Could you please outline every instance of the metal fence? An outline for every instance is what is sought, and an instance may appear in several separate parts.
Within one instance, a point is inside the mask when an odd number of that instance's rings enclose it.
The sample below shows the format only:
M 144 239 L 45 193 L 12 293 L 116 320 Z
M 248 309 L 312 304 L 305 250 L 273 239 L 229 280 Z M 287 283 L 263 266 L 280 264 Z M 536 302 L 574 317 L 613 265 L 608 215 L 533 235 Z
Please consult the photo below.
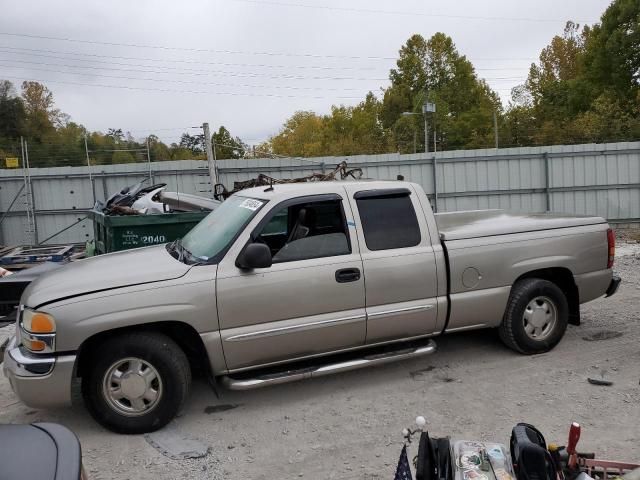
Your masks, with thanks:
M 392 154 L 304 159 L 271 159 L 226 161 L 218 162 L 221 181 L 229 187 L 235 181 L 247 180 L 261 173 L 279 178 L 291 178 L 316 171 L 333 169 L 340 161 L 345 160 L 349 166 L 362 168 L 365 177 L 375 179 L 395 179 L 401 174 L 406 180 L 420 183 L 432 200 L 432 205 L 440 212 L 472 209 L 499 208 L 525 212 L 539 212 L 548 211 L 578 214 L 596 214 L 615 222 L 640 221 L 640 142 L 618 143 L 453 151 L 404 155 Z
M 600 215 L 615 223 L 640 222 L 640 142 L 454 151 L 405 155 L 392 154 L 337 157 L 234 160 L 218 161 L 219 180 L 231 189 L 233 182 L 250 179 L 261 173 L 278 178 L 294 178 L 314 172 L 328 171 L 344 160 L 351 168 L 361 167 L 365 178 L 382 179 L 396 179 L 398 175 L 422 185 L 431 199 L 433 205 L 439 212 L 488 208 L 501 208 L 524 212 L 539 212 L 546 211 Z M 145 164 L 121 164 L 93 167 L 90 181 L 88 167 L 34 168 L 30 170 L 32 189 L 32 209 L 35 215 L 35 231 L 29 233 L 26 204 L 29 199 L 19 192 L 24 183 L 23 173 L 20 169 L 0 170 L 0 244 L 29 244 L 28 235 L 42 242 L 55 233 L 83 218 L 85 211 L 93 205 L 94 198 L 103 200 L 115 191 L 149 176 L 149 166 Z M 156 162 L 151 164 L 152 182 L 168 184 L 168 189 L 188 193 L 211 195 L 206 161 L 186 161 Z M 93 232 L 90 223 L 84 220 L 45 243 L 76 243 L 92 238 Z M 7 212 L 14 198 L 14 207 Z
M 93 237 L 93 227 L 89 220 L 80 221 L 97 200 L 104 200 L 121 189 L 150 177 L 149 163 L 125 164 L 92 166 L 90 175 L 89 167 L 32 168 L 29 171 L 32 189 L 32 209 L 35 220 L 35 228 L 30 228 L 28 219 L 30 198 L 25 194 L 23 169 L 0 169 L 0 244 L 13 245 L 34 243 L 57 244 L 85 242 Z M 207 162 L 190 160 L 151 163 L 151 183 L 167 183 L 169 191 L 206 195 L 210 195 L 210 187 Z M 50 240 L 46 240 L 66 227 L 70 227 Z M 15 201 L 12 209 L 8 208 Z

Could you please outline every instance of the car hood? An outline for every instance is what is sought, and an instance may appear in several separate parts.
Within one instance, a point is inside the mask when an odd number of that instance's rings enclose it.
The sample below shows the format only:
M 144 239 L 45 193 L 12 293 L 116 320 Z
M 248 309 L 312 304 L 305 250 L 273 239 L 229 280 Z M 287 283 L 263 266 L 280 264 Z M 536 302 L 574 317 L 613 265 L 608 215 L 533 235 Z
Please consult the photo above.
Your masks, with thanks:
M 20 302 L 32 308 L 36 308 L 46 303 L 99 291 L 178 278 L 186 274 L 191 267 L 178 261 L 168 253 L 164 245 L 149 247 L 107 254 L 73 262 L 52 272 L 45 274 L 33 281 L 27 288 L 23 294 Z

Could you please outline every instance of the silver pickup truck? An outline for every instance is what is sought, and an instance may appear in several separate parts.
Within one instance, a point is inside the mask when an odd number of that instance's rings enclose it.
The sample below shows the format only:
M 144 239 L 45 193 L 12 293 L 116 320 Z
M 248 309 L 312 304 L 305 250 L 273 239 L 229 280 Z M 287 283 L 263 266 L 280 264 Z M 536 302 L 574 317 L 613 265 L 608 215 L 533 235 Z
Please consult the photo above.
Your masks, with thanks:
M 562 339 L 568 323 L 579 324 L 580 304 L 615 292 L 621 279 L 613 276 L 614 234 L 602 218 L 545 214 L 517 215 L 492 210 L 434 215 L 422 187 L 408 182 L 367 182 L 322 182 L 253 188 L 231 196 L 181 240 L 169 244 L 110 254 L 73 263 L 36 279 L 23 293 L 15 332 L 4 356 L 4 370 L 15 392 L 28 406 L 43 407 L 70 404 L 73 380 L 80 377 L 84 401 L 96 420 L 111 430 L 126 433 L 148 432 L 163 426 L 177 414 L 188 394 L 192 372 L 195 368 L 231 389 L 247 389 L 429 354 L 436 350 L 431 336 L 479 328 L 495 328 L 506 345 L 523 355 L 549 351 Z

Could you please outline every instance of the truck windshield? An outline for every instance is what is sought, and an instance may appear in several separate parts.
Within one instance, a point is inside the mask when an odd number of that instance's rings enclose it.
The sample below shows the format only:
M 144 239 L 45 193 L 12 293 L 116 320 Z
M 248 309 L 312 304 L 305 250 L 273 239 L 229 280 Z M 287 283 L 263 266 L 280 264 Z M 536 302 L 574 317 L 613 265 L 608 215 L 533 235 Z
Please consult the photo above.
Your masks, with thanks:
M 245 226 L 257 213 L 267 201 L 263 200 L 238 196 L 234 195 L 230 197 L 186 234 L 181 241 L 181 246 L 188 251 L 191 257 L 203 262 L 207 262 L 224 253 L 233 240 L 237 237 Z

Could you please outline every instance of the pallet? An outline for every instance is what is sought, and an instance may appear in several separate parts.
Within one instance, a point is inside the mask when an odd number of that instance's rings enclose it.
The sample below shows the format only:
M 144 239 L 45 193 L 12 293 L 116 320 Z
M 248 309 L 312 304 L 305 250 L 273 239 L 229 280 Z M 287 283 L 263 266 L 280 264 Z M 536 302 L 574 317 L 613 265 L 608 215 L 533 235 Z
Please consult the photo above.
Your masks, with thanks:
M 60 262 L 66 259 L 72 255 L 74 248 L 73 244 L 70 246 L 44 247 L 18 247 L 4 254 L 0 259 L 0 265 L 33 264 L 47 261 Z

